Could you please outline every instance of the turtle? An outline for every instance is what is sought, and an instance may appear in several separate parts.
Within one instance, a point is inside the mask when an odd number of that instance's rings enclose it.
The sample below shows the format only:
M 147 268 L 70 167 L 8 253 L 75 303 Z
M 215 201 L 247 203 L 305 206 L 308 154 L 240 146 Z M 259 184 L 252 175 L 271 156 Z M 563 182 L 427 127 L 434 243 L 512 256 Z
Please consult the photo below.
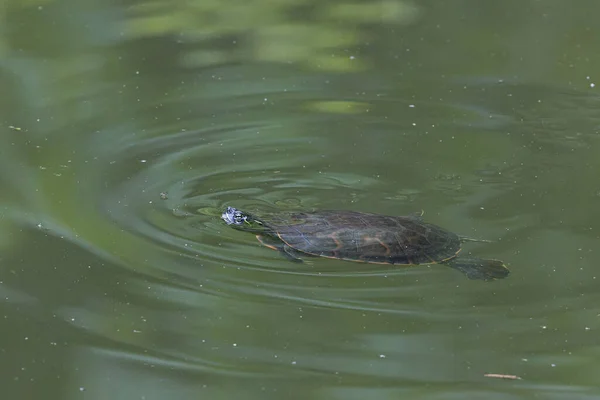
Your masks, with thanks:
M 411 266 L 426 264 L 443 264 L 464 273 L 468 278 L 488 281 L 507 277 L 510 272 L 501 260 L 459 257 L 462 243 L 468 241 L 487 241 L 459 235 L 436 225 L 424 221 L 422 212 L 403 216 L 394 216 L 345 210 L 299 211 L 272 213 L 259 218 L 251 214 L 228 206 L 221 216 L 225 223 L 234 228 L 255 233 L 260 242 L 271 249 L 278 250 L 289 259 L 296 262 L 302 262 L 302 256 L 306 255 L 377 264 L 387 264 Z

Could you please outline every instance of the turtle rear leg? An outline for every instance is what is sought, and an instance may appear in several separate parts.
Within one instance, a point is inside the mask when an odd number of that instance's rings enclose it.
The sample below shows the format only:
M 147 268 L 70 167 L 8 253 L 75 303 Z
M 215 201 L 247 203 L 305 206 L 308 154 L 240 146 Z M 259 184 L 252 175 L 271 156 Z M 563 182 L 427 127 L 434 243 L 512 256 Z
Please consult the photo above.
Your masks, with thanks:
M 469 279 L 476 279 L 488 281 L 507 277 L 510 272 L 509 270 L 502 261 L 490 259 L 468 258 L 457 257 L 446 262 L 444 264 L 459 271 L 464 273 Z
M 289 246 L 281 241 L 271 237 L 267 236 L 257 235 L 256 237 L 261 244 L 273 250 L 279 251 L 284 257 L 291 261 L 300 263 L 304 261 L 299 257 L 298 252 L 293 249 Z

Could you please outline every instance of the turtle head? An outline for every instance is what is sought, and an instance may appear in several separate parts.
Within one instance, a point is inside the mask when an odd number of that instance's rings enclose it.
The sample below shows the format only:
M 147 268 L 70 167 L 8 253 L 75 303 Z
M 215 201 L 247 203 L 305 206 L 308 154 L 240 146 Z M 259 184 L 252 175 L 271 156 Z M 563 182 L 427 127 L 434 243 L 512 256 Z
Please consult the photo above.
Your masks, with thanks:
M 225 223 L 235 228 L 242 229 L 242 230 L 259 231 L 264 229 L 263 223 L 255 218 L 251 215 L 233 207 L 227 207 L 221 216 Z

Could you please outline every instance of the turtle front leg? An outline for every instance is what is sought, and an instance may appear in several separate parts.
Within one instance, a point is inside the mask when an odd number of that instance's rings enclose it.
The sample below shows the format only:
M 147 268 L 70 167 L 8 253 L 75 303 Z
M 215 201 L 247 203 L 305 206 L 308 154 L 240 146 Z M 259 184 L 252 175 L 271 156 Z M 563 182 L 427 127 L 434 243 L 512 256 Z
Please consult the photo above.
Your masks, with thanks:
M 280 252 L 283 256 L 289 260 L 298 263 L 304 262 L 299 256 L 298 252 L 280 240 L 274 238 L 269 236 L 257 235 L 256 237 L 261 244 L 273 250 Z
M 286 244 L 285 243 L 282 247 L 282 251 L 288 259 L 289 259 L 294 262 L 300 263 L 304 262 L 302 258 L 300 258 L 300 253 Z

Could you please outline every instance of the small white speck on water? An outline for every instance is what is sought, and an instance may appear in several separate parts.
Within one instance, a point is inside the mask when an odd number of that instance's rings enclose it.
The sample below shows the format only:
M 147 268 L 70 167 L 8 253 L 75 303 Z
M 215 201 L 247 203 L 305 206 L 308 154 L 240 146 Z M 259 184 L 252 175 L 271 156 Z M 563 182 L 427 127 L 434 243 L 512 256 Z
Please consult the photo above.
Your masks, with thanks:
M 386 358 L 386 355 L 382 354 L 381 354 L 380 353 L 379 358 L 383 358 L 381 359 Z

